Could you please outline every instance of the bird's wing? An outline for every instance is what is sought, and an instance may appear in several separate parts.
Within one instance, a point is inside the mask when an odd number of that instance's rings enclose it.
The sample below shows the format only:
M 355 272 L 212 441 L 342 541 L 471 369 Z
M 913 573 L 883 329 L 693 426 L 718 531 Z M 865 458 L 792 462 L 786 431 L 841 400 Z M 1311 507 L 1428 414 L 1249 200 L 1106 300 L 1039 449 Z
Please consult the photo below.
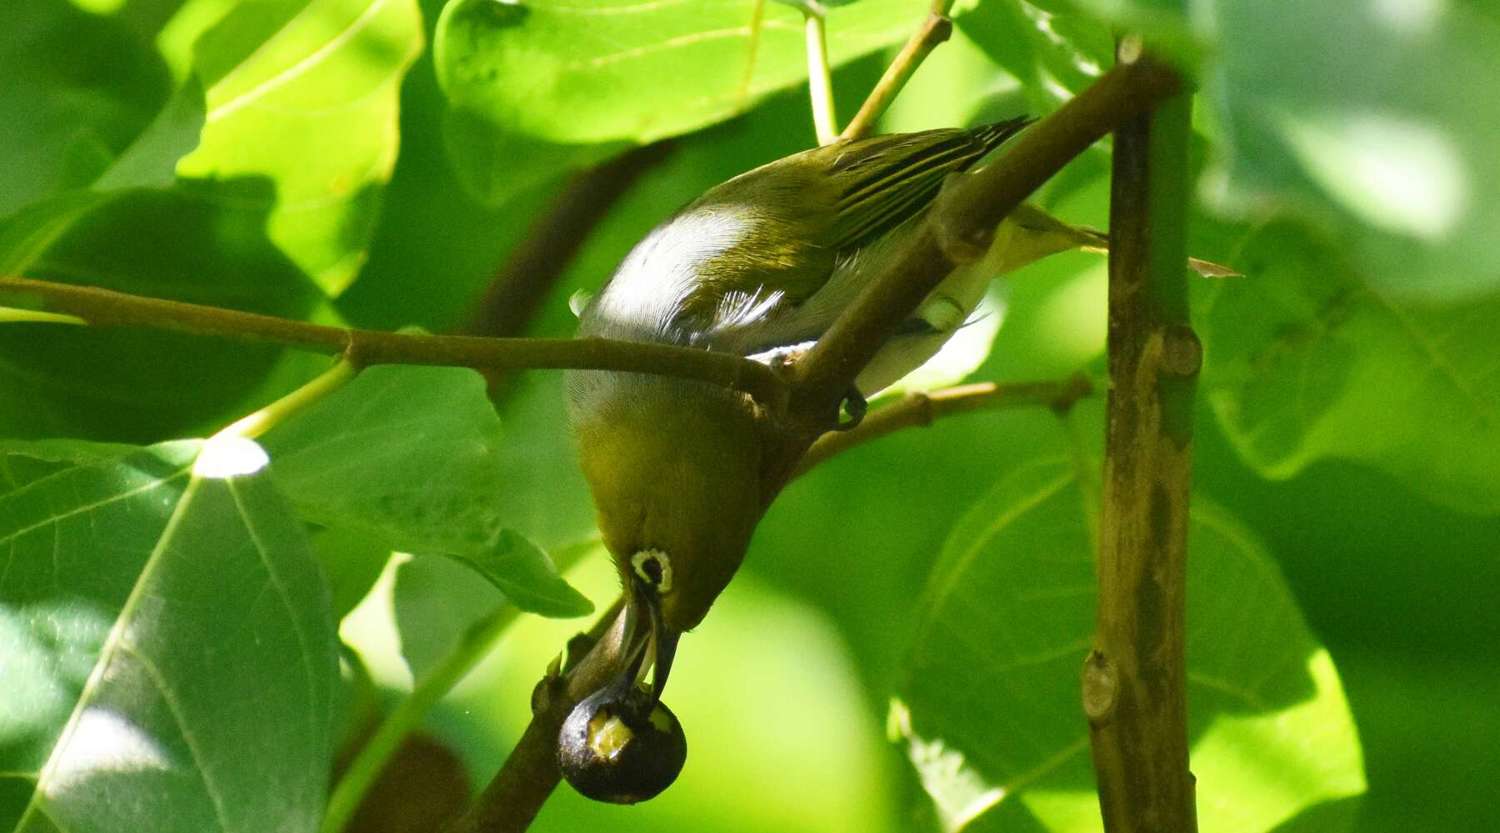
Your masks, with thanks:
M 878 137 L 829 148 L 838 152 L 832 167 L 832 176 L 841 188 L 831 233 L 831 247 L 843 251 L 860 248 L 878 239 L 896 227 L 920 214 L 937 196 L 947 175 L 967 169 L 1025 127 L 1031 120 L 1020 118 L 968 130 L 947 129 Z
M 938 193 L 946 176 L 970 167 L 1025 126 L 1029 120 L 1022 118 L 968 130 L 944 129 L 842 142 L 779 160 L 730 180 L 707 194 L 684 213 L 699 216 L 714 214 L 741 222 L 744 233 L 735 245 L 699 262 L 694 283 L 676 302 L 672 324 L 696 342 L 733 350 L 754 349 L 817 338 L 849 299 L 841 296 L 858 290 L 858 277 L 867 276 L 857 265 L 873 250 L 891 242 L 891 232 L 921 214 Z

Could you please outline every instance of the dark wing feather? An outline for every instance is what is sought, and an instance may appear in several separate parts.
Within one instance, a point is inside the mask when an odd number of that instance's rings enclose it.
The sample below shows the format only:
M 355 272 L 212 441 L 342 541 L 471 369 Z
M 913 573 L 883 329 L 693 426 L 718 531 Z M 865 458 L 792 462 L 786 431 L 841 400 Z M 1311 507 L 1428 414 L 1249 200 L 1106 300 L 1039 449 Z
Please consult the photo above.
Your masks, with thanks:
M 920 213 L 936 197 L 947 175 L 966 170 L 1029 124 L 1031 119 L 1022 117 L 969 130 L 946 129 L 878 137 L 857 141 L 839 149 L 833 170 L 842 187 L 831 236 L 833 249 L 846 250 L 864 246 Z

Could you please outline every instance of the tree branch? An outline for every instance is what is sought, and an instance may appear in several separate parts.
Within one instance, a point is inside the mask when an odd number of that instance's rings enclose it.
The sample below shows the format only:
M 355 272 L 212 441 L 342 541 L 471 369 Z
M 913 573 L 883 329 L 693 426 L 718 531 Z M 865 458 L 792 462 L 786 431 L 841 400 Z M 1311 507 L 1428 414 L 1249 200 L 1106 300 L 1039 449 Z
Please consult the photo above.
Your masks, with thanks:
M 533 718 L 498 772 L 466 813 L 445 833 L 519 833 L 527 828 L 561 779 L 557 758 L 557 740 L 563 722 L 577 703 L 604 685 L 620 670 L 624 617 L 623 604 L 619 600 L 596 622 L 588 637 L 597 641 L 576 667 L 560 675 L 551 672 L 539 682 L 533 696 Z
M 924 392 L 911 392 L 899 401 L 874 411 L 852 430 L 826 434 L 812 445 L 802 459 L 793 476 L 799 476 L 837 455 L 905 428 L 929 426 L 938 419 L 978 411 L 1043 406 L 1065 413 L 1079 399 L 1092 394 L 1092 384 L 1082 373 L 1063 380 L 1002 384 L 983 382 Z
M 845 128 L 838 138 L 848 140 L 862 138 L 871 132 L 880 118 L 930 52 L 951 36 L 952 22 L 948 16 L 954 0 L 933 0 L 930 13 L 919 28 L 903 47 L 864 102 L 857 114 Z
M 518 336 L 524 332 L 548 294 L 595 227 L 639 178 L 667 158 L 675 145 L 668 139 L 633 149 L 573 177 L 549 207 L 531 225 L 487 289 L 472 317 L 461 331 L 467 334 L 501 337 Z
M 1112 175 L 1108 345 L 1110 382 L 1098 559 L 1099 592 L 1097 633 L 1083 672 L 1083 702 L 1089 722 L 1101 813 L 1108 833 L 1191 833 L 1196 830 L 1194 782 L 1188 767 L 1185 649 L 1185 602 L 1192 412 L 1201 348 L 1187 321 L 1185 226 L 1189 187 L 1187 156 L 1191 95 L 1186 92 L 1165 102 L 1152 114 L 1135 117 L 1116 132 Z M 1122 56 L 1132 49 L 1128 41 L 1121 45 Z
M 788 396 L 785 382 L 769 367 L 735 355 L 656 344 L 596 339 L 536 339 L 430 335 L 340 328 L 202 305 L 142 297 L 104 289 L 20 278 L 0 278 L 0 294 L 40 297 L 59 310 L 84 318 L 92 326 L 140 326 L 254 342 L 266 342 L 331 354 L 343 354 L 356 365 L 399 364 L 459 366 L 480 369 L 595 369 L 650 373 L 703 381 L 745 392 L 773 409 L 780 409 Z
M 794 368 L 793 416 L 812 428 L 828 425 L 860 370 L 866 365 L 893 331 L 957 265 L 981 258 L 1001 221 L 1039 186 L 1097 139 L 1181 89 L 1176 75 L 1153 63 L 1122 62 L 1062 107 L 1015 138 L 995 161 L 973 173 L 952 177 L 914 240 L 882 274 L 874 278 Z

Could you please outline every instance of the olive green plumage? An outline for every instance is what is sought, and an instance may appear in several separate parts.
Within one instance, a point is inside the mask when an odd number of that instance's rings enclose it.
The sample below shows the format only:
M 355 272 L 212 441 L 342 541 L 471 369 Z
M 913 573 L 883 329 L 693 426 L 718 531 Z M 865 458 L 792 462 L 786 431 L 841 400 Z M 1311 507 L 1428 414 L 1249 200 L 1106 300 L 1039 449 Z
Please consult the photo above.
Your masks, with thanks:
M 581 314 L 580 335 L 687 345 L 770 361 L 813 344 L 863 287 L 908 240 L 949 176 L 971 168 L 1027 124 L 1018 119 L 967 130 L 946 129 L 834 143 L 769 163 L 717 186 L 658 226 L 629 253 L 611 279 Z M 577 435 L 582 466 L 593 491 L 603 540 L 614 558 L 640 629 L 640 666 L 656 662 L 658 693 L 679 634 L 699 623 L 737 568 L 777 479 L 763 470 L 775 432 L 767 432 L 755 405 L 741 394 L 703 383 L 632 373 L 581 371 L 570 374 L 570 418 Z M 974 310 L 992 277 L 1045 254 L 1093 241 L 1090 235 L 1029 208 L 1000 229 L 990 256 L 948 277 L 857 379 L 859 389 L 870 394 L 908 372 L 934 353 Z

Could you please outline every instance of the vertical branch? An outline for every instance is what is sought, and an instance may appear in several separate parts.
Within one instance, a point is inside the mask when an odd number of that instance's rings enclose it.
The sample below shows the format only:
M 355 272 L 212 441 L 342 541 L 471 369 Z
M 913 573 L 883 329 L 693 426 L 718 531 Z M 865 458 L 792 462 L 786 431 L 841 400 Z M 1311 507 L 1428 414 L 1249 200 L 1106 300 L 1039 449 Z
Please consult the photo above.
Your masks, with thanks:
M 1108 833 L 1191 833 L 1196 830 L 1193 777 L 1188 768 L 1185 683 L 1185 596 L 1192 409 L 1201 348 L 1187 321 L 1185 227 L 1188 193 L 1187 161 L 1191 94 L 1186 91 L 1163 102 L 1155 111 L 1129 120 L 1115 134 L 1112 186 L 1108 348 L 1110 379 L 1099 548 L 1099 604 L 1096 639 L 1083 673 L 1083 701 L 1089 721 L 1101 810 Z M 1119 60 L 1147 62 L 1135 44 L 1124 41 Z

